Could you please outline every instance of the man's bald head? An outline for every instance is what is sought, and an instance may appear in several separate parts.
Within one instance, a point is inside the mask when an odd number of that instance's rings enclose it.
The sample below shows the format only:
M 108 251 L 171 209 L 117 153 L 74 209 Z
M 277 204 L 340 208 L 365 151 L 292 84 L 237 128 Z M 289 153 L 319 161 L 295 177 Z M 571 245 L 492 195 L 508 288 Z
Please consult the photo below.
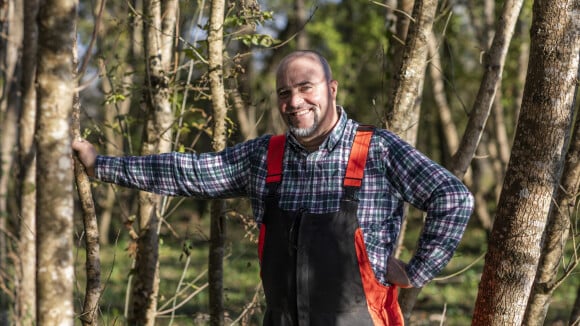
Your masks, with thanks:
M 281 61 L 278 67 L 277 72 L 277 78 L 286 68 L 288 63 L 297 58 L 304 57 L 310 57 L 314 59 L 319 63 L 323 70 L 326 81 L 328 82 L 332 80 L 332 72 L 329 64 L 327 60 L 322 55 L 315 51 L 309 50 L 299 50 L 291 53 L 284 57 Z

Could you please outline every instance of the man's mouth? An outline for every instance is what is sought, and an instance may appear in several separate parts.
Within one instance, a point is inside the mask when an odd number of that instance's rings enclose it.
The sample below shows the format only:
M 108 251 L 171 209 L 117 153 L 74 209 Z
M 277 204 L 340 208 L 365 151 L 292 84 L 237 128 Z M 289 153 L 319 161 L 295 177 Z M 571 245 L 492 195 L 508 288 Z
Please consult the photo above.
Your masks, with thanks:
M 305 109 L 300 109 L 296 111 L 288 113 L 288 115 L 295 117 L 297 117 L 305 115 L 311 112 L 312 110 L 312 108 L 307 108 Z
M 294 116 L 301 116 L 309 113 L 310 111 L 310 109 L 305 109 L 307 110 L 303 110 L 291 113 Z

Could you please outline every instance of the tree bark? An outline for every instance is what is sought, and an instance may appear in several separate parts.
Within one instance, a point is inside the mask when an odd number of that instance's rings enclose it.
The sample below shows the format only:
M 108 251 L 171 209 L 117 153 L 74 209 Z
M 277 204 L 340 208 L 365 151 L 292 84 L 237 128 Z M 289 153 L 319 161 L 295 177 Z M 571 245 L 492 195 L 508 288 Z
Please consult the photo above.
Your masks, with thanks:
M 19 64 L 19 55 L 22 48 L 23 32 L 23 4 L 19 1 L 8 1 L 4 5 L 8 19 L 1 25 L 2 41 L 0 45 L 0 53 L 2 73 L 2 86 L 0 102 L 0 231 L 0 252 L 0 268 L 6 268 L 8 261 L 8 244 L 6 231 L 11 223 L 19 223 L 15 221 L 8 221 L 9 216 L 13 215 L 9 211 L 9 201 L 12 197 L 9 191 L 11 175 L 10 170 L 14 168 L 18 132 L 17 128 L 21 101 L 17 90 L 20 84 L 21 72 Z M 4 322 L 11 303 L 6 296 L 0 296 L 0 323 Z
M 165 1 L 149 0 L 144 2 L 144 40 L 146 60 L 146 76 L 144 92 L 144 100 L 148 117 L 144 131 L 142 155 L 167 152 L 172 150 L 172 126 L 174 118 L 170 101 L 170 68 L 172 60 L 172 51 L 168 51 L 167 47 L 172 49 L 175 30 L 175 21 L 177 13 L 177 0 Z M 158 258 L 159 230 L 159 220 L 164 214 L 164 207 L 161 196 L 141 191 L 139 195 L 138 221 L 139 225 L 139 237 L 137 241 L 137 251 L 134 272 L 132 295 L 128 319 L 131 324 L 148 325 L 155 325 L 157 295 L 159 288 L 159 263 Z
M 85 292 L 83 307 L 80 317 L 82 324 L 86 326 L 94 326 L 98 325 L 98 318 L 99 300 L 101 296 L 101 276 L 99 236 L 97 218 L 91 188 L 91 181 L 83 165 L 77 155 L 73 155 L 74 169 L 74 178 L 81 204 L 84 233 L 86 257 L 85 266 L 86 277 Z M 72 129 L 73 139 L 81 140 L 80 119 L 80 109 L 81 105 L 78 90 L 73 93 L 72 122 Z M 73 65 L 78 68 L 78 51 L 76 38 L 73 48 Z M 76 82 L 80 79 L 79 72 L 75 71 L 75 78 Z M 95 29 L 100 24 L 97 23 Z
M 499 202 L 479 289 L 472 325 L 522 325 L 526 306 L 537 270 L 541 251 L 540 246 L 550 207 L 562 174 L 564 155 L 569 140 L 577 78 L 580 45 L 579 22 L 572 14 L 580 9 L 577 0 L 548 1 L 540 0 L 534 3 L 534 12 L 531 33 L 530 63 L 528 69 L 521 114 L 515 136 L 512 152 Z
M 208 43 L 208 61 L 214 125 L 213 129 L 212 146 L 214 151 L 220 151 L 226 148 L 226 122 L 227 107 L 223 79 L 223 68 L 224 64 L 223 53 L 224 49 L 223 40 L 223 28 L 225 4 L 225 0 L 213 0 L 211 4 Z M 209 301 L 210 325 L 217 326 L 224 324 L 223 279 L 223 260 L 225 253 L 226 224 L 225 217 L 225 200 L 213 200 L 211 207 L 210 241 L 208 274 L 209 282 Z
M 535 280 L 528 303 L 524 321 L 525 326 L 543 325 L 553 293 L 563 280 L 568 277 L 578 262 L 563 267 L 564 275 L 559 278 L 558 272 L 564 253 L 565 245 L 568 240 L 577 196 L 580 190 L 580 115 L 577 114 L 571 143 L 566 156 L 564 169 L 555 200 L 550 212 L 543 241 L 541 256 Z M 562 40 L 570 40 L 570 43 L 565 43 L 570 52 L 564 51 L 565 56 L 560 57 L 565 66 L 568 59 L 568 69 L 578 71 L 576 78 L 580 78 L 579 62 L 580 44 L 580 22 L 570 22 L 569 30 L 563 33 L 569 32 L 568 36 L 564 36 Z M 578 83 L 573 90 L 563 89 L 563 91 L 569 91 L 576 95 Z M 575 9 L 580 9 L 580 5 L 576 4 Z M 571 107 L 575 104 L 572 99 Z
M 36 20 L 39 5 L 37 0 L 24 1 L 24 43 L 28 46 L 22 47 L 22 73 L 21 84 L 22 100 L 19 122 L 19 143 L 18 150 L 19 166 L 18 175 L 19 209 L 21 216 L 19 231 L 20 273 L 18 280 L 16 310 L 16 318 L 24 324 L 33 324 L 36 319 L 36 214 L 36 148 L 34 140 L 37 107 L 35 86 L 37 57 L 38 31 Z
M 387 106 L 389 111 L 386 118 L 387 129 L 391 130 L 412 145 L 416 144 L 416 139 L 420 109 L 421 97 L 427 62 L 428 48 L 428 39 L 432 32 L 432 28 L 437 7 L 437 0 L 418 0 L 414 2 L 413 14 L 414 22 L 410 25 L 400 69 L 395 76 L 394 89 L 394 93 Z
M 37 166 L 37 236 L 37 325 L 73 325 L 73 282 L 74 274 L 72 250 L 73 246 L 73 170 L 71 156 L 71 129 L 69 121 L 72 111 L 74 83 L 73 51 L 77 5 L 75 0 L 44 1 L 39 8 L 38 85 L 38 119 L 36 138 L 38 147 Z
M 415 146 L 419 120 L 421 97 L 427 62 L 428 50 L 428 40 L 432 33 L 432 29 L 437 6 L 437 0 L 416 0 L 414 3 L 412 16 L 414 20 L 410 25 L 403 53 L 403 58 L 393 84 L 394 92 L 387 105 L 386 127 L 412 145 Z M 408 289 L 400 292 L 399 301 L 407 323 L 420 289 Z M 403 240 L 406 224 L 404 224 L 400 233 L 397 247 L 400 248 Z
M 386 89 L 389 94 L 395 94 L 396 91 L 395 86 L 396 77 L 401 68 L 409 26 L 411 22 L 410 17 L 412 13 L 414 4 L 414 0 L 385 0 L 386 5 L 389 6 L 395 4 L 397 10 L 393 10 L 387 11 L 387 17 L 391 17 L 394 18 L 394 22 L 389 24 L 393 25 L 394 30 L 389 41 L 388 55 L 388 59 L 385 65 L 386 69 Z

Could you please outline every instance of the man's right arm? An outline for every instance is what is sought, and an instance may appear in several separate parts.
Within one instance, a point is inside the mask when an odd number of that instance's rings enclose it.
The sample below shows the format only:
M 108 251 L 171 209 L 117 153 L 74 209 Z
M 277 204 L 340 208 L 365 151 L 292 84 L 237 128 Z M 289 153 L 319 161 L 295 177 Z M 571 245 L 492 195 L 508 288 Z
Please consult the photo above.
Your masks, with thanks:
M 73 141 L 73 148 L 88 171 L 89 175 L 101 181 L 129 188 L 137 189 L 164 195 L 203 198 L 228 198 L 246 196 L 256 188 L 248 185 L 254 185 L 262 179 L 256 175 L 265 169 L 265 158 L 269 137 L 265 136 L 226 148 L 220 152 L 212 152 L 197 154 L 192 152 L 184 153 L 173 152 L 142 156 L 123 156 L 119 157 L 98 155 L 94 147 L 86 141 Z

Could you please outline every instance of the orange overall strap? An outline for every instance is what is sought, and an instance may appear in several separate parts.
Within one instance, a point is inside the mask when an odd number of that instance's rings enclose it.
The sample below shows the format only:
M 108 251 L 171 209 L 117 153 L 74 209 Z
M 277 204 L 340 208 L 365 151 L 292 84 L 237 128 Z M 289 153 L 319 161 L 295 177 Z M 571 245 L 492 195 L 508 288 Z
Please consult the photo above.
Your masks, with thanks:
M 285 141 L 285 135 L 280 135 L 272 136 L 269 142 L 268 152 L 267 157 L 267 172 L 266 183 L 280 182 L 282 177 L 283 160 Z
M 286 136 L 282 134 L 283 135 L 276 135 L 271 137 L 269 143 L 267 157 L 267 168 L 266 185 L 275 185 L 280 183 L 282 178 L 283 160 Z M 260 264 L 262 260 L 263 250 L 266 231 L 266 226 L 263 222 L 260 226 L 258 245 L 258 253 Z M 273 188 L 268 190 L 271 191 L 276 188 Z
M 368 151 L 374 128 L 365 126 L 359 126 L 356 133 L 352 146 L 343 185 L 346 187 L 361 187 L 366 163 L 368 155 Z

